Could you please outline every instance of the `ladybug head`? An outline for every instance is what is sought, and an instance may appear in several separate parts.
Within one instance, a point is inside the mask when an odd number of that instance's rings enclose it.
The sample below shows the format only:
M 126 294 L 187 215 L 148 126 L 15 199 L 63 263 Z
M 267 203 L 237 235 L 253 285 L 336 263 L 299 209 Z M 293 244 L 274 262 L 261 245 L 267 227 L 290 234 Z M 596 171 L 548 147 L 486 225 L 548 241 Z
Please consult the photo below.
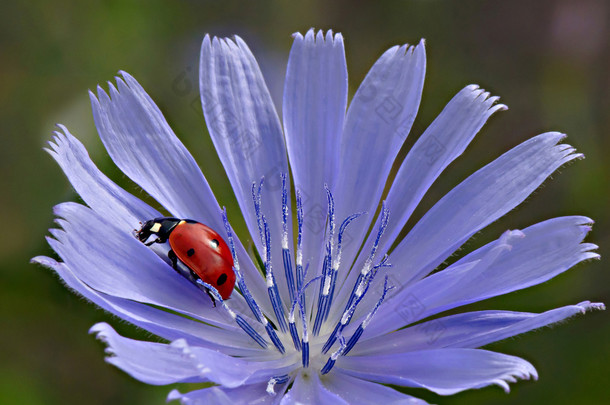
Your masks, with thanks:
M 136 236 L 141 242 L 145 242 L 151 235 L 157 233 L 160 228 L 160 224 L 154 220 L 149 220 L 144 222 L 140 230 L 136 232 Z
M 157 241 L 166 241 L 169 236 L 171 232 L 182 220 L 175 218 L 156 218 L 144 222 L 140 230 L 136 232 L 136 237 L 143 243 L 147 241 L 151 235 L 157 235 Z

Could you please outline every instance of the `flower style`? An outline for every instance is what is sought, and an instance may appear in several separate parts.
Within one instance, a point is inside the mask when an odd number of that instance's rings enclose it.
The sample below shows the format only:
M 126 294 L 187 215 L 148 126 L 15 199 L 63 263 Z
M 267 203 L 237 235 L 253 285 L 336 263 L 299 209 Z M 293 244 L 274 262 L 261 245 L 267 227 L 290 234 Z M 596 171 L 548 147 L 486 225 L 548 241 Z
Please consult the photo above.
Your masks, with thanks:
M 487 310 L 442 316 L 443 311 L 541 283 L 588 259 L 599 258 L 594 244 L 582 243 L 593 221 L 581 216 L 559 217 L 506 233 L 438 272 L 433 271 L 472 236 L 519 204 L 559 167 L 581 155 L 560 140 L 565 136 L 552 131 L 527 140 L 474 173 L 437 202 L 401 240 L 398 235 L 433 182 L 465 149 L 492 113 L 507 108 L 474 84 L 459 91 L 411 148 L 386 193 L 384 189 L 393 163 L 412 125 L 421 98 L 426 64 L 424 43 L 391 47 L 374 64 L 348 106 L 347 73 L 342 35 L 310 30 L 305 36 L 295 34 L 286 74 L 282 127 L 258 65 L 243 40 L 205 37 L 201 51 L 200 80 L 202 106 L 211 136 L 234 191 L 259 259 L 249 256 L 247 246 L 233 232 L 228 219 L 237 214 L 222 209 L 195 161 L 172 131 L 158 108 L 133 77 L 123 71 L 106 93 L 100 86 L 91 98 L 95 123 L 106 149 L 117 166 L 174 217 L 194 219 L 213 228 L 227 241 L 233 256 L 237 283 L 230 299 L 223 301 L 211 285 L 206 285 L 216 297 L 216 307 L 201 287 L 180 276 L 170 267 L 165 244 L 146 246 L 133 236 L 144 221 L 164 215 L 116 185 L 96 168 L 82 144 L 61 125 L 48 149 L 87 206 L 69 202 L 54 207 L 60 229 L 52 229 L 48 242 L 63 261 L 40 256 L 32 260 L 54 270 L 70 288 L 105 310 L 171 343 L 139 341 L 120 336 L 105 322 L 90 329 L 109 346 L 107 361 L 147 384 L 210 382 L 214 386 L 185 393 L 173 390 L 168 397 L 186 404 L 297 403 L 370 404 L 385 403 L 426 404 L 422 401 L 382 384 L 425 388 L 443 396 L 496 383 L 508 391 L 508 383 L 537 376 L 535 368 L 524 359 L 478 348 L 490 343 L 548 325 L 604 305 L 585 302 L 538 313 Z

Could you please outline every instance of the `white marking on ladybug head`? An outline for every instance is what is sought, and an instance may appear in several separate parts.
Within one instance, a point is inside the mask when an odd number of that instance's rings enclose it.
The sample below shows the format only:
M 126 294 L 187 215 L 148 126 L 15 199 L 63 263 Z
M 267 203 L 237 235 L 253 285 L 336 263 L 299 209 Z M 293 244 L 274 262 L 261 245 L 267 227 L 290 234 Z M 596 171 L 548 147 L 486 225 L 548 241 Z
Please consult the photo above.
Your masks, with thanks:
M 160 231 L 161 227 L 161 223 L 157 222 L 150 228 L 150 229 L 152 233 L 156 233 Z

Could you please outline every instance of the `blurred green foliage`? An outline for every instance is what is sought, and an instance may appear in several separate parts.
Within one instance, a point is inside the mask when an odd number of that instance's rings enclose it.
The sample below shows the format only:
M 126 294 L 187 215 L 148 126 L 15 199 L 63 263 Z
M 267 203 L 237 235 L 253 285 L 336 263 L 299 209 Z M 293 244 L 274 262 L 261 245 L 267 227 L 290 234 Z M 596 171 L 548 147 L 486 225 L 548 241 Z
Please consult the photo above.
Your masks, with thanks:
M 519 208 L 477 236 L 466 248 L 473 248 L 497 236 L 505 229 L 522 227 L 557 215 L 582 214 L 596 219 L 596 225 L 588 240 L 601 245 L 600 253 L 608 258 L 610 242 L 609 188 L 610 162 L 606 155 L 610 149 L 610 3 L 603 0 L 554 0 L 495 2 L 474 0 L 316 1 L 87 1 L 9 2 L 3 5 L 0 29 L 0 137 L 1 210 L 4 224 L 0 246 L 0 311 L 2 322 L 0 337 L 0 404 L 163 404 L 169 388 L 144 386 L 103 362 L 103 346 L 85 333 L 94 322 L 107 321 L 129 336 L 146 337 L 142 332 L 112 317 L 69 292 L 50 271 L 28 264 L 29 257 L 41 254 L 53 255 L 43 239 L 53 225 L 52 206 L 65 200 L 79 200 L 52 159 L 42 151 L 57 121 L 64 124 L 85 143 L 94 161 L 117 182 L 143 198 L 143 193 L 113 166 L 95 133 L 86 90 L 113 78 L 119 68 L 131 72 L 158 103 L 178 135 L 195 155 L 222 204 L 236 208 L 232 193 L 206 131 L 198 102 L 196 78 L 200 42 L 204 34 L 243 36 L 258 58 L 276 101 L 280 106 L 283 74 L 293 32 L 315 27 L 344 33 L 352 94 L 373 62 L 387 47 L 399 43 L 417 43 L 422 36 L 427 40 L 428 69 L 422 105 L 408 144 L 413 142 L 445 104 L 464 84 L 475 83 L 499 96 L 511 109 L 494 117 L 463 157 L 454 163 L 426 197 L 422 211 L 471 172 L 509 148 L 537 133 L 555 129 L 569 134 L 569 142 L 587 155 L 587 159 L 565 168 Z M 557 327 L 492 345 L 492 349 L 525 357 L 539 369 L 540 381 L 514 384 L 510 396 L 495 387 L 444 398 L 419 390 L 408 391 L 435 403 L 470 404 L 598 404 L 606 402 L 610 354 L 610 327 L 605 313 L 592 313 Z M 584 264 L 548 283 L 471 307 L 540 311 L 586 299 L 610 302 L 608 266 L 603 261 Z

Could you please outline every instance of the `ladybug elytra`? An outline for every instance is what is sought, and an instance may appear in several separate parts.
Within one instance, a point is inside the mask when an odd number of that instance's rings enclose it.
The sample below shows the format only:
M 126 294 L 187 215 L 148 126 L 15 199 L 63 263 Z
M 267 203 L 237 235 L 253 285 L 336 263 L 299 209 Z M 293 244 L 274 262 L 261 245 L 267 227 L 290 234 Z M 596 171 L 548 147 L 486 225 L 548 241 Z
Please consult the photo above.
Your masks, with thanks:
M 229 248 L 226 243 L 218 233 L 209 227 L 194 220 L 163 217 L 146 221 L 135 235 L 139 240 L 149 246 L 155 243 L 164 243 L 169 241 L 170 250 L 168 256 L 173 268 L 180 274 L 196 284 L 198 279 L 216 288 L 223 299 L 229 299 L 235 284 L 236 276 L 233 270 L 234 261 Z M 147 242 L 152 235 L 157 236 L 154 240 Z M 214 297 L 208 292 L 214 303 Z

